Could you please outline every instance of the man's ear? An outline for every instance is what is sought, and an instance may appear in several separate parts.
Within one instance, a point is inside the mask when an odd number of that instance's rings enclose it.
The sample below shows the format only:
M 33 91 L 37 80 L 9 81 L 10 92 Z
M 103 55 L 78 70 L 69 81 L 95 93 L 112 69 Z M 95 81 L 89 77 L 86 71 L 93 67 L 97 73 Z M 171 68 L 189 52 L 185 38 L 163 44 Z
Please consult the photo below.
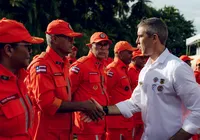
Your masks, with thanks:
M 11 57 L 14 51 L 14 48 L 9 44 L 5 44 L 5 47 L 4 45 L 3 50 L 6 56 L 7 55 L 9 57 Z
M 58 37 L 54 36 L 56 35 L 51 35 L 51 44 L 57 44 Z
M 158 35 L 156 34 L 153 35 L 153 40 L 156 41 L 160 40 L 159 39 Z

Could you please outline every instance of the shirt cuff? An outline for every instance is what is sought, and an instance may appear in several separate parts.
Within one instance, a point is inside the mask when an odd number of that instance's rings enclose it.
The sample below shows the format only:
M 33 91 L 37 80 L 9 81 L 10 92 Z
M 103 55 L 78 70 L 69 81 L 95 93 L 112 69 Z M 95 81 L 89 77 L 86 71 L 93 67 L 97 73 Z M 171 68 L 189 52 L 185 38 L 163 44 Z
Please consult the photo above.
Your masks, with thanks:
M 117 108 L 119 109 L 121 113 L 124 117 L 129 118 L 133 116 L 133 115 L 129 108 L 127 104 L 128 104 L 128 100 L 127 100 L 120 102 L 116 104 Z
M 192 123 L 187 120 L 185 120 L 183 125 L 182 128 L 182 129 L 191 134 L 196 134 L 198 131 L 198 126 L 196 126 L 196 125 Z

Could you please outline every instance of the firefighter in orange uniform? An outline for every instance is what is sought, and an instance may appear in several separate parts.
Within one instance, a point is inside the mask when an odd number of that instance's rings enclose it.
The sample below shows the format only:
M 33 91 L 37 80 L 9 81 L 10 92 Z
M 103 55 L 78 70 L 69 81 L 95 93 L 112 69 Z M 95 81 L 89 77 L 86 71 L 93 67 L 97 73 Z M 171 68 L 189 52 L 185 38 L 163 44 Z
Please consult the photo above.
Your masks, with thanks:
M 196 80 L 197 83 L 200 84 L 200 59 L 197 59 L 196 62 L 196 67 L 194 72 Z
M 34 114 L 31 102 L 27 93 L 27 89 L 25 83 L 24 85 L 24 80 L 27 74 L 24 68 L 28 66 L 30 58 L 30 54 L 32 50 L 31 44 L 38 44 L 44 41 L 42 38 L 32 37 L 26 29 L 23 24 L 16 21 L 4 18 L 0 20 L 0 140 L 33 140 L 32 132 L 33 120 Z
M 138 83 L 138 80 L 139 74 L 141 70 L 144 66 L 147 60 L 147 57 L 144 56 L 139 49 L 135 51 L 134 51 L 132 55 L 132 60 L 130 64 L 129 63 L 128 76 L 130 77 L 131 85 L 132 90 L 134 90 Z
M 132 91 L 136 88 L 136 87 L 138 83 L 138 80 L 139 74 L 141 70 L 144 66 L 146 62 L 147 58 L 147 57 L 144 56 L 139 49 L 135 51 L 132 54 L 132 60 L 130 64 L 129 63 L 128 73 L 128 77 L 129 75 Z M 133 136 L 133 140 L 140 140 L 142 136 L 144 130 L 143 123 L 142 119 L 141 114 L 140 112 L 136 113 L 135 113 L 133 117 L 134 118 L 134 122 L 135 126 L 134 124 Z
M 82 36 L 82 34 L 74 32 L 71 27 L 70 24 L 62 20 L 57 19 L 52 21 L 48 26 L 46 32 L 46 38 L 48 46 L 45 53 L 43 52 L 39 55 L 35 56 L 28 68 L 30 75 L 26 78 L 26 82 L 28 86 L 29 94 L 32 95 L 32 98 L 37 108 L 38 116 L 36 121 L 35 119 L 35 123 L 37 123 L 37 128 L 35 136 L 35 140 L 68 140 L 72 139 L 71 131 L 72 119 L 72 114 L 69 112 L 78 111 L 83 111 L 90 115 L 94 115 L 94 121 L 96 116 L 98 116 L 96 107 L 94 103 L 90 100 L 85 101 L 81 102 L 71 102 L 71 90 L 70 81 L 68 77 L 69 69 L 69 64 L 67 58 L 68 53 L 72 52 L 72 46 L 74 38 Z
M 72 89 L 73 101 L 81 101 L 89 99 L 92 97 L 93 98 L 102 105 L 108 105 L 108 98 L 106 90 L 106 86 L 105 71 L 104 72 L 105 67 L 103 62 L 107 55 L 107 52 L 111 43 L 113 43 L 111 41 L 105 33 L 101 32 L 95 32 L 90 39 L 90 43 L 86 45 L 88 46 L 90 50 L 87 56 L 82 57 L 79 59 L 74 63 L 72 65 L 69 72 L 70 78 L 72 82 Z M 80 112 L 76 112 L 78 113 L 75 113 L 75 120 L 74 133 L 78 135 L 77 136 L 78 140 L 104 140 L 106 136 L 105 137 L 106 131 L 106 118 L 97 122 L 94 122 L 86 123 L 80 119 L 84 116 Z
M 180 59 L 186 63 L 191 67 L 191 60 L 193 60 L 193 59 L 186 55 L 182 55 L 181 57 L 180 55 Z
M 133 48 L 127 41 L 120 41 L 115 45 L 114 49 L 115 57 L 113 62 L 109 64 L 106 68 L 107 74 L 107 89 L 109 96 L 110 105 L 112 105 L 124 100 L 129 99 L 131 96 L 132 92 L 129 79 L 127 74 L 128 66 L 131 61 L 132 56 L 132 52 L 137 48 Z M 132 140 L 133 121 L 133 117 L 128 119 L 120 115 L 121 116 L 108 116 L 107 127 L 108 125 L 109 140 Z
M 70 64 L 74 63 L 77 59 L 76 58 L 77 53 L 78 49 L 77 47 L 73 46 L 72 48 L 72 52 L 68 54 L 67 58 Z

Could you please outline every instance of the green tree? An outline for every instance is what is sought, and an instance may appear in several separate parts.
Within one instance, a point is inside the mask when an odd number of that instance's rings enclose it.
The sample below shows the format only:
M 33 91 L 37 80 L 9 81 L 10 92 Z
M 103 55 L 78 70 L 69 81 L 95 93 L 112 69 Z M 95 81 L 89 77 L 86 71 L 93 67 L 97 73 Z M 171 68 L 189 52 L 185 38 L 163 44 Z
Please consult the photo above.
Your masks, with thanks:
M 158 11 L 160 14 L 160 18 L 162 18 L 168 26 L 169 34 L 167 42 L 167 46 L 172 53 L 178 56 L 179 56 L 186 53 L 185 50 L 186 50 L 186 46 L 185 44 L 186 38 L 193 36 L 195 33 L 195 29 L 193 23 L 193 21 L 185 19 L 183 14 L 181 14 L 179 10 L 172 6 L 168 6 L 158 10 Z

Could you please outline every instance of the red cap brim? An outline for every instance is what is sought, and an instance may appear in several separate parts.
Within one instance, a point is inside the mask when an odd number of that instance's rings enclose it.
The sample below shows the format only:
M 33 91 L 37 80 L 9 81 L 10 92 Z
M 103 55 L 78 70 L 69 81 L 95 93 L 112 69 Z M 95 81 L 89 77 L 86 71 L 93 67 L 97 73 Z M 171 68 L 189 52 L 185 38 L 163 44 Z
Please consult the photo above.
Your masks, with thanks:
M 33 44 L 39 44 L 44 42 L 44 39 L 42 38 L 32 36 L 31 38 L 27 39 L 23 40 L 25 41 Z

